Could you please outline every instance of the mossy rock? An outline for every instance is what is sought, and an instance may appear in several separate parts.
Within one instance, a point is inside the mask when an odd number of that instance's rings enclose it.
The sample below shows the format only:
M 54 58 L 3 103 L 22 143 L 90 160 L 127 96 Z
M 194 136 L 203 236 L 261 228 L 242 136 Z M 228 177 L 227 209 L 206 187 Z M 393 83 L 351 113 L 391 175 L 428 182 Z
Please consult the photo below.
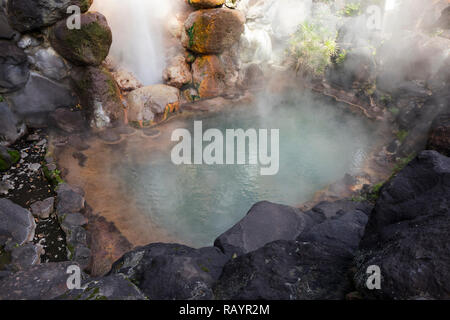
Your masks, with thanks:
M 184 47 L 196 53 L 203 54 L 217 54 L 221 53 L 232 46 L 239 41 L 241 35 L 244 31 L 245 17 L 240 11 L 221 8 L 216 9 L 208 9 L 196 11 L 190 14 L 184 25 L 185 30 L 182 34 L 182 42 Z
M 19 161 L 21 157 L 19 152 L 15 150 L 0 150 L 0 171 L 4 171 L 8 170 L 11 166 L 15 164 Z
M 196 9 L 207 9 L 214 8 L 222 6 L 225 2 L 225 0 L 186 0 L 186 2 Z
M 75 64 L 85 66 L 87 65 L 96 66 L 100 65 L 108 55 L 112 42 L 112 32 L 108 25 L 105 17 L 99 13 L 95 12 L 90 12 L 85 14 L 81 15 L 81 29 L 77 29 L 69 30 L 66 25 L 66 21 L 61 21 L 54 26 L 50 32 L 50 40 L 55 50 L 65 58 Z

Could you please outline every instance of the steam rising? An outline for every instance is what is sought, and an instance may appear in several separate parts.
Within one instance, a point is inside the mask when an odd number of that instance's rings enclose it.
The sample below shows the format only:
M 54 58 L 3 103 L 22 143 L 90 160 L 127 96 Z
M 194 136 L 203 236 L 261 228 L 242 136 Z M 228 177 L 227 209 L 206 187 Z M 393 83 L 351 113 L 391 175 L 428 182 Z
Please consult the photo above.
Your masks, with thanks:
M 170 11 L 173 0 L 166 0 L 162 1 L 156 0 L 101 0 L 94 2 L 92 10 L 96 10 L 105 15 L 112 30 L 113 34 L 113 43 L 110 54 L 114 61 L 118 63 L 124 68 L 134 73 L 141 82 L 146 85 L 160 83 L 162 78 L 162 73 L 165 66 L 165 60 L 164 37 L 163 31 L 164 25 L 164 19 Z

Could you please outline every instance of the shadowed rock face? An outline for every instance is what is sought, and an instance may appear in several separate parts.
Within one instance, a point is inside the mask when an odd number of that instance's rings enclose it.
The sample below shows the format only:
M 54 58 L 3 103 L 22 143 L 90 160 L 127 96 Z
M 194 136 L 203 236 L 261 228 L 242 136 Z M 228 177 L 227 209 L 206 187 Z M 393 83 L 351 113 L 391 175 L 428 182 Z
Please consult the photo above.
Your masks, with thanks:
M 290 300 L 297 299 L 343 299 L 346 293 L 350 292 L 351 286 L 347 273 L 352 261 L 352 256 L 346 252 L 333 247 L 315 242 L 277 241 L 267 245 L 260 249 L 230 261 L 224 268 L 223 274 L 214 289 L 217 299 L 243 299 L 247 300 L 262 299 Z
M 442 299 L 448 299 L 450 290 L 449 266 L 450 260 L 450 159 L 434 151 L 423 151 L 402 171 L 382 188 L 380 197 L 370 216 L 360 247 L 360 252 L 357 257 L 358 270 L 355 279 L 358 289 L 366 296 L 372 298 L 399 299 L 417 299 L 421 298 Z M 381 269 L 381 290 L 368 290 L 366 286 L 367 275 L 366 270 L 369 265 L 378 265 Z
M 151 244 L 147 246 L 139 248 L 126 254 L 113 265 L 111 273 L 114 274 L 119 273 L 126 276 L 137 285 L 149 299 L 213 299 L 212 286 L 219 277 L 222 271 L 223 266 L 229 258 L 218 249 L 213 247 L 209 247 L 200 249 L 195 249 L 177 244 Z
M 49 26 L 68 16 L 67 12 L 67 8 L 72 5 L 79 6 L 82 12 L 86 12 L 92 4 L 93 0 L 61 0 L 57 1 L 53 0 L 37 0 L 33 1 L 11 0 L 7 2 L 8 19 L 12 27 L 20 32 L 24 32 Z

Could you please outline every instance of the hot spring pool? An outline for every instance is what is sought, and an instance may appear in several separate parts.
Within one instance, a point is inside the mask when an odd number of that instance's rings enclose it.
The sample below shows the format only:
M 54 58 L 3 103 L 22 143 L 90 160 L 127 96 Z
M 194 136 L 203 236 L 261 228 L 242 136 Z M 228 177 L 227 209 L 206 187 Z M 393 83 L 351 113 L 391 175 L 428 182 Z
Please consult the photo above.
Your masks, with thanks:
M 134 245 L 142 245 L 154 242 L 176 242 L 197 247 L 211 245 L 216 237 L 240 220 L 254 203 L 263 200 L 296 206 L 310 200 L 314 193 L 341 178 L 347 173 L 356 173 L 362 168 L 373 136 L 373 127 L 362 118 L 342 111 L 319 97 L 313 97 L 309 94 L 293 94 L 261 99 L 256 106 L 239 106 L 218 114 L 181 116 L 159 126 L 160 135 L 156 137 L 147 137 L 140 131 L 117 144 L 109 145 L 96 139 L 88 142 L 92 148 L 82 152 L 88 157 L 84 167 L 78 166 L 72 155 L 74 150 L 68 150 L 61 161 L 61 166 L 69 169 L 68 182 L 83 187 L 87 194 L 86 199 L 93 210 L 115 224 L 122 234 Z M 208 128 L 216 128 L 223 132 L 227 129 L 279 129 L 279 173 L 270 177 L 261 175 L 259 165 L 174 165 L 171 160 L 171 150 L 177 143 L 171 141 L 171 133 L 178 128 L 186 128 L 192 132 L 195 120 L 202 120 L 204 133 Z
M 215 238 L 242 218 L 255 202 L 266 200 L 294 206 L 311 199 L 314 193 L 330 183 L 342 178 L 344 174 L 358 171 L 364 162 L 369 144 L 369 126 L 359 118 L 342 112 L 308 96 L 296 95 L 288 98 L 274 98 L 270 101 L 262 101 L 259 107 L 240 107 L 218 115 L 194 117 L 203 121 L 203 129 L 218 128 L 223 132 L 227 129 L 244 129 L 255 128 L 280 129 L 280 168 L 278 174 L 273 176 L 260 176 L 259 165 L 175 165 L 171 162 L 170 151 L 174 143 L 167 140 L 168 148 L 142 149 L 135 143 L 128 142 L 124 152 L 128 155 L 115 161 L 113 174 L 119 182 L 121 190 L 134 200 L 137 210 L 150 217 L 150 221 L 166 231 L 172 239 L 197 247 L 211 245 Z M 193 119 L 186 119 L 176 125 L 193 131 Z

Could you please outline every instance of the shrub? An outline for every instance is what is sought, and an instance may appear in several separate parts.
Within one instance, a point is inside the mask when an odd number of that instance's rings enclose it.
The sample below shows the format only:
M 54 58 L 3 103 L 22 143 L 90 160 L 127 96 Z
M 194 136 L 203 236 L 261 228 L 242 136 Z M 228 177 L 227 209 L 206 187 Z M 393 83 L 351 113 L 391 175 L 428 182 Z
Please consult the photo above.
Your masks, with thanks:
M 299 26 L 298 30 L 291 36 L 289 50 L 289 54 L 295 61 L 295 68 L 297 73 L 300 70 L 307 74 L 318 76 L 322 75 L 325 71 L 326 67 L 331 64 L 331 58 L 337 54 L 336 34 L 335 32 L 331 32 L 321 25 L 308 22 L 305 22 Z

